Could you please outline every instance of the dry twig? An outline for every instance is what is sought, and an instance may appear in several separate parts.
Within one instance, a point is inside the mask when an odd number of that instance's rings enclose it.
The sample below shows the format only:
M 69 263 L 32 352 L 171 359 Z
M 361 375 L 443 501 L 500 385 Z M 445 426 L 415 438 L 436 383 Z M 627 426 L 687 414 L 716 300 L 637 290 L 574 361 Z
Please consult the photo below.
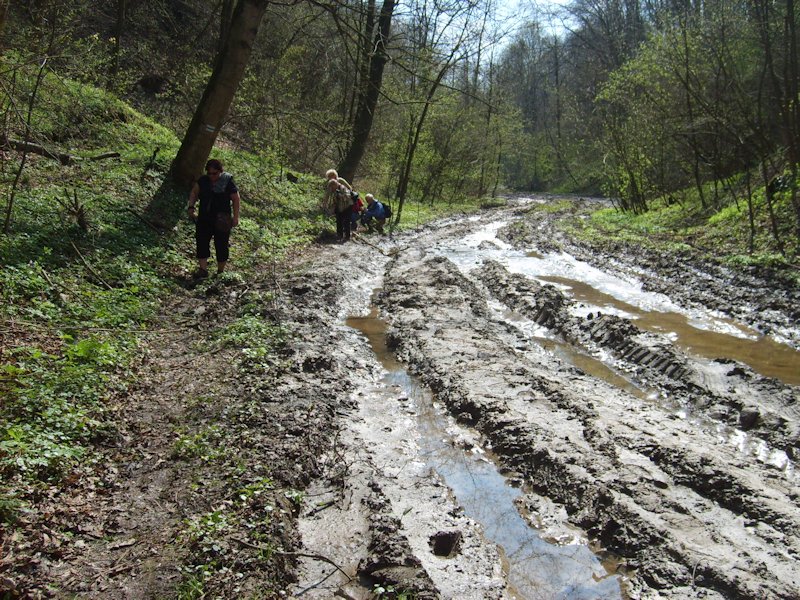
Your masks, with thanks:
M 276 550 L 252 543 L 239 538 L 231 538 L 239 543 L 250 548 L 283 556 L 288 556 L 313 559 L 327 563 L 333 566 L 346 577 L 351 582 L 353 578 L 332 560 L 324 556 L 317 554 Z
M 74 243 L 75 242 L 70 242 L 73 248 L 81 259 L 84 264 L 87 268 L 101 283 L 107 287 L 107 289 L 111 290 L 114 288 L 106 282 L 88 262 L 82 254 Z

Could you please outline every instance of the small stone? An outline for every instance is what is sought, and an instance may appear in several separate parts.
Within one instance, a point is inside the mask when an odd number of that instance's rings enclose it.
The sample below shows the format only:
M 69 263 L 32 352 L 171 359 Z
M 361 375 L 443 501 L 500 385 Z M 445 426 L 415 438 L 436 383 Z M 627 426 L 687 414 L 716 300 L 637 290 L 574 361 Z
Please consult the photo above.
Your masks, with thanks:
M 430 544 L 435 555 L 443 557 L 451 557 L 458 553 L 463 534 L 459 531 L 440 531 L 430 537 Z
M 760 418 L 760 413 L 758 409 L 754 407 L 746 407 L 739 413 L 739 425 L 742 430 L 747 431 L 756 426 Z

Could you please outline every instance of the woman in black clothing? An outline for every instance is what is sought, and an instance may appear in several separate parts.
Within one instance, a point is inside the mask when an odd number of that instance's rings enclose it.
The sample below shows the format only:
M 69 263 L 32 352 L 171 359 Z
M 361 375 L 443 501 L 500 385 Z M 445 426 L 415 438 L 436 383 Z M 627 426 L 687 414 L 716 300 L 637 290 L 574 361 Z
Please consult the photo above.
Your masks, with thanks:
M 217 262 L 217 274 L 224 272 L 229 256 L 229 243 L 231 229 L 239 224 L 240 197 L 232 176 L 224 171 L 221 161 L 212 158 L 206 165 L 206 175 L 199 177 L 190 192 L 187 207 L 189 217 L 196 223 L 196 248 L 198 263 L 198 270 L 193 277 L 197 279 L 208 277 L 208 260 L 210 256 L 210 242 L 213 237 Z M 200 204 L 198 213 L 195 217 L 195 205 L 199 199 Z

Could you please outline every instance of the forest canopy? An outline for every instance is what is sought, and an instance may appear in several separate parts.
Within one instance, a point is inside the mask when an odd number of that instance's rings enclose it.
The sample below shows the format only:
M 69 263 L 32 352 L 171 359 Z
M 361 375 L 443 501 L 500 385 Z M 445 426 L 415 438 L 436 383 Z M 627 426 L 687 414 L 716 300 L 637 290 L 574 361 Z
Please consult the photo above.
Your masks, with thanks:
M 504 190 L 568 192 L 609 196 L 624 210 L 642 214 L 655 204 L 675 204 L 706 216 L 733 204 L 747 223 L 751 249 L 765 227 L 776 251 L 794 253 L 800 231 L 800 202 L 796 192 L 799 139 L 797 20 L 793 0 L 699 1 L 575 0 L 548 12 L 535 3 L 521 3 L 521 14 L 510 19 L 498 0 L 441 1 L 309 0 L 260 1 L 138 0 L 56 2 L 52 0 L 2 2 L 3 53 L 2 82 L 3 144 L 11 149 L 37 149 L 67 161 L 71 143 L 81 135 L 79 117 L 67 114 L 50 121 L 47 96 L 41 94 L 44 77 L 90 84 L 114 94 L 181 136 L 202 120 L 198 107 L 212 89 L 230 86 L 231 103 L 218 106 L 218 137 L 210 141 L 269 154 L 289 169 L 319 174 L 333 164 L 391 201 L 428 203 L 496 195 Z M 232 33 L 250 30 L 254 38 L 244 58 L 224 54 Z M 14 192 L 6 191 L 6 223 L 11 217 Z M 217 79 L 241 66 L 234 84 Z M 198 147 L 196 139 L 184 138 L 184 146 Z M 82 114 L 83 108 L 61 108 Z

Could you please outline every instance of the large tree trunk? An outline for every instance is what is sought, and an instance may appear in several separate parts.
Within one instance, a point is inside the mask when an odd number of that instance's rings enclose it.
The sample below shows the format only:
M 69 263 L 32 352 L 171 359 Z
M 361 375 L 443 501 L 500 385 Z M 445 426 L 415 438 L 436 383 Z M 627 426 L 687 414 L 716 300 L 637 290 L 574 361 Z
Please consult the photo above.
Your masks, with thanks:
M 236 0 L 223 0 L 220 11 L 220 29 L 217 52 L 220 56 L 224 51 L 226 41 L 231 29 L 234 10 L 236 6 Z
M 202 172 L 204 164 L 212 149 L 245 71 L 260 24 L 268 4 L 268 0 L 239 0 L 232 16 L 230 30 L 222 52 L 218 55 L 213 72 L 176 156 L 172 164 L 171 171 L 172 177 L 179 185 L 190 186 Z
M 340 175 L 352 183 L 356 171 L 364 154 L 380 92 L 384 68 L 387 61 L 386 50 L 386 43 L 390 34 L 392 16 L 396 4 L 395 0 L 384 0 L 381 10 L 372 46 L 374 50 L 370 58 L 368 76 L 367 80 L 362 82 L 353 129 L 352 141 L 346 154 L 338 169 Z M 370 39 L 368 34 L 365 39 L 365 44 Z

